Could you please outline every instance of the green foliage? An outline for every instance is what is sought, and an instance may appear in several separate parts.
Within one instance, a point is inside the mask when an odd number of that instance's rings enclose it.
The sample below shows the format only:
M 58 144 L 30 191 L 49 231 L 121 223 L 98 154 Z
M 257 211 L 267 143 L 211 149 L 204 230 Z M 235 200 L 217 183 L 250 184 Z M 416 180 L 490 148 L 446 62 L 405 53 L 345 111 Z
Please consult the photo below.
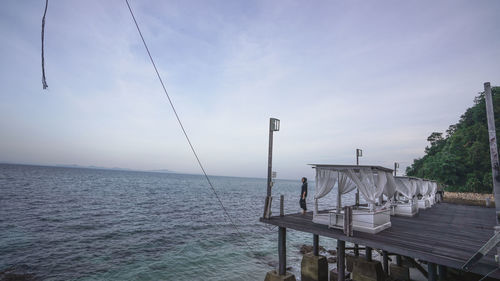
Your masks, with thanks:
M 487 124 L 484 93 L 480 93 L 474 100 L 474 105 L 466 110 L 457 124 L 450 125 L 445 136 L 439 132 L 433 132 L 427 139 L 430 145 L 425 148 L 425 155 L 421 158 L 414 160 L 413 164 L 406 169 L 406 175 L 436 180 L 447 185 L 447 190 L 452 191 L 465 192 L 492 193 L 492 183 Z M 500 130 L 500 87 L 493 87 L 492 89 L 497 137 Z

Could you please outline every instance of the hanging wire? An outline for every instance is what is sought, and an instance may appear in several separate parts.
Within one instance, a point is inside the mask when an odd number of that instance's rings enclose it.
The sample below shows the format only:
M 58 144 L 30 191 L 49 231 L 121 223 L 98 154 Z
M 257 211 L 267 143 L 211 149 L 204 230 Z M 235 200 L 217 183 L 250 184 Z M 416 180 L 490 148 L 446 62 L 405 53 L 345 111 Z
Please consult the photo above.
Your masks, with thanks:
M 234 222 L 215 189 L 203 166 L 201 161 L 197 154 L 193 145 L 183 125 L 172 101 L 169 95 L 165 85 L 161 77 L 151 54 L 144 38 L 138 24 L 128 0 L 125 0 L 136 27 L 155 71 L 158 79 L 162 86 L 164 92 L 174 113 L 176 118 L 185 137 L 196 159 L 201 170 L 217 200 L 219 204 L 223 210 L 226 217 L 227 217 L 231 224 L 243 241 L 248 248 L 250 252 L 254 252 L 252 247 L 248 243 Z
M 41 41 L 41 56 L 42 76 L 42 82 L 43 88 L 44 90 L 48 88 L 48 86 L 46 80 L 45 72 L 44 55 L 44 38 L 45 22 L 48 5 L 48 0 L 46 0 L 44 13 L 42 19 Z

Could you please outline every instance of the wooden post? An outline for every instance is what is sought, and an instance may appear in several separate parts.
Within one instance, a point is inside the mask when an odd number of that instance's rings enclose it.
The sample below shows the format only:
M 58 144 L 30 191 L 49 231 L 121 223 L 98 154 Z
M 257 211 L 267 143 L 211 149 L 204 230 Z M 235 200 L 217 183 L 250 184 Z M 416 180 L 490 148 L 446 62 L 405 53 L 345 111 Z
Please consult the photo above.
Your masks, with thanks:
M 368 261 L 372 261 L 372 249 L 371 247 L 365 246 L 365 250 L 366 260 Z
M 339 240 L 337 240 L 337 265 L 338 281 L 345 281 L 345 241 Z
M 315 234 L 313 234 L 313 252 L 314 256 L 319 256 L 319 235 Z
M 279 275 L 285 275 L 286 273 L 286 228 L 282 227 L 279 227 L 278 234 L 278 239 L 279 269 Z
M 438 265 L 438 270 L 439 280 L 441 281 L 445 281 L 447 278 L 447 267 L 442 265 Z
M 437 281 L 436 264 L 428 262 L 428 280 L 431 281 Z
M 284 195 L 280 195 L 280 216 L 284 216 Z
M 396 265 L 398 266 L 402 266 L 402 259 L 401 255 L 396 255 Z
M 497 144 L 496 137 L 496 132 L 493 105 L 490 82 L 484 83 L 485 95 L 486 109 L 488 126 L 490 153 L 491 164 L 492 170 L 493 184 L 495 200 L 496 208 L 496 215 L 497 227 L 500 223 L 500 179 L 499 164 Z
M 359 245 L 358 244 L 354 244 L 354 254 L 355 256 L 359 256 Z
M 389 270 L 388 257 L 388 253 L 387 251 L 383 251 L 383 269 L 387 277 L 389 274 Z

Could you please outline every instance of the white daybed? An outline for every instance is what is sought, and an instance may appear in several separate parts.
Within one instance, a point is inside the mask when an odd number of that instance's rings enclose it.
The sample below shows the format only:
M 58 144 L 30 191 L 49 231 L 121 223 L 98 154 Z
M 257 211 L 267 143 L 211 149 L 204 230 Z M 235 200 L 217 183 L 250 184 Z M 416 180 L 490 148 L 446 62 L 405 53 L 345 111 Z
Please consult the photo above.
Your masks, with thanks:
M 314 200 L 313 222 L 327 225 L 332 228 L 342 228 L 344 223 L 344 214 L 342 208 L 342 195 L 354 190 L 357 188 L 367 203 L 368 207 L 358 206 L 352 206 L 352 225 L 354 230 L 364 232 L 373 233 L 377 233 L 391 226 L 390 217 L 390 202 L 384 205 L 377 204 L 382 194 L 390 194 L 388 197 L 393 195 L 395 191 L 395 185 L 392 170 L 377 166 L 332 165 L 311 164 L 316 170 L 316 184 Z M 336 186 L 337 196 L 337 208 L 320 211 L 318 209 L 318 200 L 327 195 Z
M 414 198 L 417 190 L 418 183 L 418 179 L 409 177 L 399 176 L 395 177 L 396 189 L 396 199 L 393 204 L 394 208 L 394 215 L 412 217 L 418 214 L 418 201 Z

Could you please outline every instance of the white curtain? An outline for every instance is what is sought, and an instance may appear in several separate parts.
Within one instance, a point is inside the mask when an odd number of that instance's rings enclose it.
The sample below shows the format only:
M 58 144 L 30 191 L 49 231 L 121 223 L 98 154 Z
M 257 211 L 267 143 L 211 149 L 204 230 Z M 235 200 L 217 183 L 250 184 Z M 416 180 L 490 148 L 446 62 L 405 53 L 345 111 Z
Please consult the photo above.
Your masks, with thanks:
M 414 178 L 410 179 L 410 180 L 412 188 L 412 197 L 418 194 L 419 192 L 420 180 L 415 178 Z
M 378 173 L 384 173 L 387 180 L 387 182 L 383 191 L 383 193 L 388 199 L 388 201 L 392 200 L 392 198 L 396 191 L 396 184 L 393 176 L 392 173 L 384 172 L 379 171 Z
M 414 196 L 417 185 L 416 186 L 416 181 L 413 181 L 408 178 L 396 178 L 395 181 L 397 186 L 396 189 L 401 194 L 408 199 L 412 199 L 413 195 Z
M 316 169 L 316 187 L 315 192 L 314 199 L 318 199 L 323 197 L 327 195 L 331 190 L 337 182 L 338 172 L 330 170 L 324 170 Z
M 338 172 L 330 170 L 316 169 L 316 185 L 314 199 L 314 214 L 318 214 L 318 199 L 323 197 L 327 195 L 332 189 L 337 182 Z
M 340 175 L 338 179 L 338 188 L 340 195 L 348 193 L 352 191 L 356 188 L 356 186 L 352 180 L 345 174 L 344 173 L 340 173 Z
M 318 199 L 319 199 L 327 195 L 332 189 L 336 184 L 340 195 L 345 194 L 355 189 L 356 185 L 344 174 L 340 172 L 331 170 L 323 169 L 316 169 L 316 186 L 314 198 L 314 209 L 315 215 L 318 211 Z
M 354 172 L 353 168 L 346 171 L 347 175 L 356 185 L 358 189 L 367 202 L 375 205 L 382 194 L 384 188 L 387 181 L 385 174 L 378 176 L 375 182 L 373 171 L 369 168 L 360 168 L 358 173 Z
M 419 179 L 419 192 L 417 192 L 423 196 L 427 195 L 429 191 L 429 185 L 427 180 Z
M 430 191 L 431 196 L 435 195 L 437 191 L 437 182 L 431 182 L 431 187 L 432 185 L 431 193 Z

